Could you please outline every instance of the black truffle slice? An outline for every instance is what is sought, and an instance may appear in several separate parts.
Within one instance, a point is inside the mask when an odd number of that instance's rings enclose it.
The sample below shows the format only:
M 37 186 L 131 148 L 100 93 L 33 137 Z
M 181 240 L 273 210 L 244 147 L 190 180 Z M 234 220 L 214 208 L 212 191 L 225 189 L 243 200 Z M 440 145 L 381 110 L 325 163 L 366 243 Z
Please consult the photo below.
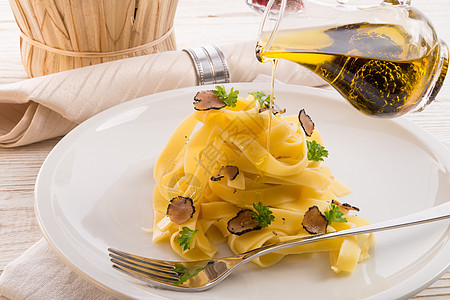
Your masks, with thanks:
M 239 173 L 239 171 L 238 167 L 230 165 L 226 165 L 228 166 L 222 166 L 217 175 L 212 176 L 211 179 L 213 181 L 219 181 L 225 176 L 227 176 L 230 180 L 234 180 Z
M 308 233 L 313 234 L 322 234 L 326 233 L 328 222 L 327 218 L 322 214 L 317 206 L 313 206 L 309 208 L 309 210 L 305 213 L 304 218 L 302 224 L 303 227 Z
M 302 127 L 306 135 L 309 137 L 311 136 L 315 127 L 315 126 L 312 120 L 309 115 L 308 116 L 303 108 L 302 110 L 300 110 L 298 117 L 300 124 Z
M 284 109 L 274 109 L 273 112 L 274 115 L 278 114 L 282 114 L 286 112 L 286 111 L 285 107 Z
M 282 114 L 286 112 L 286 111 L 285 107 L 284 109 L 279 109 L 273 108 L 272 111 L 274 115 L 278 114 Z M 260 108 L 258 112 L 261 113 L 269 109 L 270 108 L 266 105 L 261 108 Z
M 195 208 L 193 204 L 193 200 L 188 197 L 179 196 L 170 200 L 167 210 L 166 214 L 170 219 L 173 222 L 179 225 L 184 223 L 188 221 L 192 217 L 195 212 Z
M 340 202 L 336 200 L 332 200 L 332 203 L 339 206 L 339 207 L 344 209 L 348 211 L 350 210 L 354 210 L 359 212 L 361 210 L 358 207 L 350 205 L 351 204 L 345 203 L 340 203 Z
M 268 110 L 270 108 L 268 106 L 264 106 L 262 107 L 257 111 L 260 113 L 261 113 Z
M 236 216 L 229 220 L 227 227 L 228 231 L 233 234 L 237 235 L 241 235 L 248 232 L 261 229 L 260 225 L 257 221 L 253 219 L 253 211 L 248 209 L 243 209 L 238 212 Z
M 195 95 L 194 100 L 194 109 L 201 111 L 204 111 L 212 109 L 218 110 L 219 109 L 226 107 L 226 103 L 215 95 L 212 90 L 207 90 L 209 91 L 200 91 Z
M 225 176 L 223 175 L 218 174 L 213 176 L 209 179 L 212 181 L 219 181 Z

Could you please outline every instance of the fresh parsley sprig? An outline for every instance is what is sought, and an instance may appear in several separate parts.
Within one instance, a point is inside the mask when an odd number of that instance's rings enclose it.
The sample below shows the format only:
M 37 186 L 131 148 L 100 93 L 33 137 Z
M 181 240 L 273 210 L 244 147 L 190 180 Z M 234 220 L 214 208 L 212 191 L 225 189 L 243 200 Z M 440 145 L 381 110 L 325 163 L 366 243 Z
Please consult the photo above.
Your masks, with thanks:
M 239 92 L 238 90 L 234 90 L 233 87 L 231 89 L 229 93 L 227 93 L 225 88 L 222 84 L 222 86 L 216 86 L 216 90 L 213 90 L 214 95 L 215 95 L 224 102 L 227 106 L 234 107 L 236 106 L 236 103 L 238 98 Z
M 268 227 L 270 224 L 275 218 L 276 217 L 272 215 L 272 211 L 260 201 L 258 204 L 253 203 L 253 206 L 255 210 L 253 213 L 253 219 L 258 222 L 261 228 Z
M 333 203 L 331 203 L 329 209 L 324 212 L 324 214 L 326 218 L 328 221 L 328 225 L 329 225 L 333 222 L 339 222 L 343 223 L 347 222 L 347 219 L 342 217 L 344 214 L 339 210 L 339 206 Z
M 258 101 L 260 105 L 261 109 L 262 108 L 265 106 L 269 107 L 270 105 L 270 95 L 266 95 L 266 94 L 260 91 L 255 91 L 257 92 L 250 92 L 249 94 L 254 96 Z M 275 97 L 272 99 L 275 100 Z
M 198 268 L 194 270 L 192 274 L 183 266 L 181 265 L 176 265 L 176 267 L 174 271 L 178 273 L 179 274 L 178 277 L 179 281 L 174 284 L 179 285 L 185 282 L 189 279 L 197 275 L 207 267 L 208 266 Z
M 308 160 L 315 161 L 324 161 L 323 157 L 328 157 L 328 150 L 325 149 L 325 147 L 318 143 L 314 140 L 310 141 L 307 141 L 307 149 L 308 153 L 307 154 Z
M 193 230 L 185 226 L 183 226 L 181 231 L 179 231 L 180 236 L 176 238 L 178 239 L 176 240 L 180 243 L 180 247 L 184 250 L 186 250 L 190 249 L 193 237 L 198 230 Z

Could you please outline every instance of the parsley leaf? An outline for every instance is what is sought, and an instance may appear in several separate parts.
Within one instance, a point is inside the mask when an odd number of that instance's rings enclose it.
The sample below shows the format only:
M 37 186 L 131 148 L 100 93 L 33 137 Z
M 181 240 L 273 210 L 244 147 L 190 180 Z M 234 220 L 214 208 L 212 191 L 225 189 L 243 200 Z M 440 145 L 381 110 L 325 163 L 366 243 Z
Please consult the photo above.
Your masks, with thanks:
M 315 161 L 323 161 L 323 157 L 328 157 L 328 152 L 325 148 L 325 147 L 319 144 L 316 141 L 312 140 L 314 141 L 307 141 L 307 146 L 308 154 L 307 152 L 308 160 Z
M 344 214 L 339 210 L 339 206 L 333 203 L 331 203 L 329 209 L 323 213 L 328 221 L 328 225 L 329 225 L 333 222 L 339 222 L 343 223 L 347 222 L 347 219 L 342 217 Z
M 180 264 L 175 264 L 175 268 L 176 269 L 172 270 L 180 274 L 183 274 L 189 271 L 182 265 Z
M 232 86 L 230 93 L 227 93 L 225 88 L 222 84 L 222 86 L 216 86 L 216 90 L 213 90 L 214 95 L 215 95 L 224 102 L 227 106 L 235 107 L 239 93 L 239 91 L 238 90 L 234 90 Z
M 198 232 L 198 230 L 192 230 L 189 228 L 185 226 L 184 226 L 180 232 L 179 230 L 180 237 L 177 237 L 177 241 L 181 242 L 180 243 L 180 247 L 184 248 L 182 249 L 185 250 L 190 249 L 192 240 L 196 232 Z
M 181 280 L 177 282 L 175 282 L 176 285 L 181 284 L 191 278 L 198 275 L 198 273 L 199 273 L 205 269 L 206 269 L 206 266 L 202 268 L 197 268 L 192 274 L 190 273 L 186 270 L 186 273 L 183 273 L 177 278 Z
M 177 285 L 181 284 L 185 282 L 189 279 L 197 275 L 207 267 L 207 265 L 204 267 L 196 268 L 192 274 L 183 266 L 181 265 L 176 265 L 176 267 L 174 271 L 178 273 L 179 274 L 178 277 L 179 281 L 174 283 Z
M 263 205 L 261 201 L 256 205 L 257 204 L 253 203 L 253 206 L 256 211 L 257 212 L 253 212 L 253 219 L 258 222 L 261 228 L 268 227 L 268 226 L 275 218 L 276 217 L 272 215 L 272 212 L 268 207 Z
M 260 91 L 255 91 L 257 92 L 250 92 L 249 94 L 254 96 L 258 101 L 260 105 L 261 108 L 265 106 L 269 107 L 270 105 L 270 95 L 266 95 L 266 94 Z M 275 100 L 275 98 L 272 99 Z

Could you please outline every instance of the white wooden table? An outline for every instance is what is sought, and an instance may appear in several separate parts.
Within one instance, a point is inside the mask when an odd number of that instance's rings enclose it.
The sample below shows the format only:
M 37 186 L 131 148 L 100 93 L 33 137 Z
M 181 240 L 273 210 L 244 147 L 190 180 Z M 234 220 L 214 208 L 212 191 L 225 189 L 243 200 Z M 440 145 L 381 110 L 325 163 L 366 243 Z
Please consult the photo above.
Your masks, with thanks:
M 54 139 L 14 149 L 0 149 L 0 274 L 8 262 L 12 261 L 38 240 L 42 237 L 34 212 L 33 203 L 33 191 L 37 173 L 44 159 L 59 139 Z M 210 44 L 221 44 L 239 41 L 254 40 L 260 20 L 260 16 L 249 9 L 243 0 L 179 0 L 175 23 L 175 31 L 179 48 Z M 0 84 L 15 82 L 27 78 L 20 59 L 18 30 L 7 0 L 0 0 Z M 442 110 L 442 103 L 450 101 L 450 79 L 447 78 L 436 102 L 420 114 L 407 117 L 441 141 L 450 143 L 450 111 Z M 450 2 L 441 0 L 412 0 L 413 4 L 424 12 L 431 20 L 441 38 L 450 43 Z M 443 277 L 419 294 L 414 298 L 439 299 L 450 299 L 450 272 L 447 272 Z

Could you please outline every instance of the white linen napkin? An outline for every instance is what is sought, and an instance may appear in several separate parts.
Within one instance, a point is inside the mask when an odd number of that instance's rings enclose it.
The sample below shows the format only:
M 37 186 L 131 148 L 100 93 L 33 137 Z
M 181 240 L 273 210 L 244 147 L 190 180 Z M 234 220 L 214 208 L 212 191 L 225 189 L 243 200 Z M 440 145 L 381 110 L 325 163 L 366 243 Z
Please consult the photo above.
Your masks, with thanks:
M 4 271 L 0 277 L 0 295 L 12 300 L 18 300 L 27 299 L 31 300 L 54 299 L 81 300 L 79 299 L 94 300 L 108 300 L 117 299 L 80 277 L 62 262 L 44 238 L 43 238 L 35 244 L 18 258 L 7 265 Z

